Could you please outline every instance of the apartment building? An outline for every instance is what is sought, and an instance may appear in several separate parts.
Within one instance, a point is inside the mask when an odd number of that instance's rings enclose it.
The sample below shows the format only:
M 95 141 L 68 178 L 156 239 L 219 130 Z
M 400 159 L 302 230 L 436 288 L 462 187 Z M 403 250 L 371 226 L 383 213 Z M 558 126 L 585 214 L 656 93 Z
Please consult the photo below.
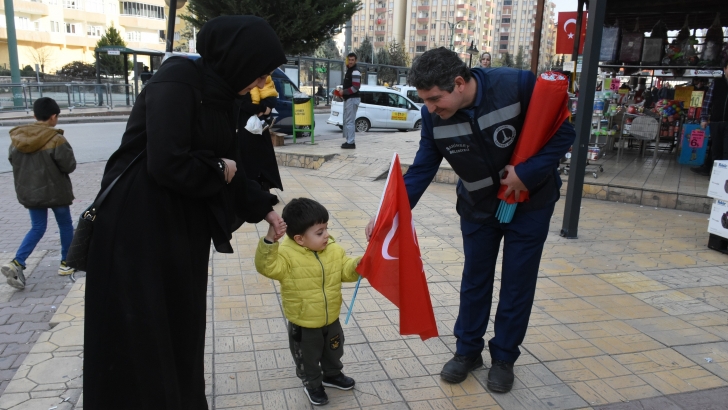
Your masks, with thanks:
M 493 31 L 494 18 L 493 1 L 489 0 L 362 0 L 362 7 L 352 18 L 352 49 L 358 48 L 365 38 L 369 38 L 376 50 L 386 46 L 393 40 L 403 45 L 413 59 L 430 49 L 444 46 L 459 53 L 466 62 L 470 55 L 464 52 L 472 44 L 482 51 L 492 49 L 494 30 Z
M 46 72 L 53 72 L 69 62 L 79 60 L 91 63 L 94 61 L 94 48 L 99 39 L 111 25 L 117 28 L 129 47 L 164 50 L 165 44 L 166 18 L 168 10 L 163 0 L 123 1 L 111 0 L 13 0 L 16 34 L 18 45 L 18 55 L 20 66 L 40 64 Z M 8 54 L 6 22 L 4 5 L 0 2 L 0 66 L 7 66 L 9 62 Z
M 503 54 L 508 53 L 514 58 L 522 47 L 525 62 L 529 65 L 534 48 L 533 44 L 537 6 L 537 0 L 494 0 L 496 4 L 495 11 L 495 22 L 496 40 L 492 48 L 493 58 L 501 58 Z M 544 8 L 544 19 L 543 19 L 539 65 L 553 57 L 555 48 L 555 17 L 554 13 L 555 7 L 554 2 L 547 1 Z

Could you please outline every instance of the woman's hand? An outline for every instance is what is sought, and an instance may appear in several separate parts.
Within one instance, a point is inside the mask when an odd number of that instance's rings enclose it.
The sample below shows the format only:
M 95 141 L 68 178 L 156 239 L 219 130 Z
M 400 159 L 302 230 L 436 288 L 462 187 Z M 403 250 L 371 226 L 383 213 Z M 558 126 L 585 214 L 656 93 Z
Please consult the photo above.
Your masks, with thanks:
M 224 175 L 226 183 L 228 183 L 229 184 L 235 175 L 237 170 L 236 162 L 232 160 L 225 158 L 221 158 L 221 159 L 225 164 Z
M 269 223 L 271 228 L 273 229 L 275 234 L 274 238 L 276 241 L 282 237 L 286 232 L 287 226 L 285 222 L 275 211 L 271 211 L 266 215 L 265 220 Z
M 368 242 L 370 240 L 371 236 L 375 223 L 375 219 L 376 218 L 372 217 L 367 225 L 365 229 L 365 234 Z

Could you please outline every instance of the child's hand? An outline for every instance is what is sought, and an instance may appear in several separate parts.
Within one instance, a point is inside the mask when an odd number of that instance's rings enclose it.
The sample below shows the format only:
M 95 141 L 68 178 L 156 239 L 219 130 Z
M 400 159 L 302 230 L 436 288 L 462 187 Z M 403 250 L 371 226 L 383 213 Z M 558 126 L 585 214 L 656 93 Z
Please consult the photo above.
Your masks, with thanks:
M 278 227 L 272 224 L 269 224 L 269 228 L 265 238 L 269 242 L 276 242 L 285 235 L 287 227 L 284 223 L 282 227 Z

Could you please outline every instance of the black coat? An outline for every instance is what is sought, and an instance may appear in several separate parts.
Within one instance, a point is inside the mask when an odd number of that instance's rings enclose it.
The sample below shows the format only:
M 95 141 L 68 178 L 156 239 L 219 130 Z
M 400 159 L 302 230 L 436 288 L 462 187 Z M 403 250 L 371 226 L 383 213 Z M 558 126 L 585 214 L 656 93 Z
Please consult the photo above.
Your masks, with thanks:
M 173 58 L 165 62 L 144 88 L 134 104 L 120 147 L 109 159 L 101 184 L 103 190 L 141 151 L 146 153 L 124 173 L 99 209 L 89 254 L 85 300 L 84 373 L 84 403 L 87 410 L 109 409 L 200 410 L 208 408 L 205 395 L 204 360 L 208 267 L 211 239 L 219 252 L 233 252 L 229 242 L 232 231 L 244 220 L 259 222 L 271 209 L 276 198 L 246 179 L 241 165 L 230 184 L 226 184 L 219 166 L 219 158 L 239 159 L 234 133 L 235 91 L 222 75 L 218 76 L 202 50 L 203 59 L 194 63 L 184 58 Z M 280 43 L 270 27 L 261 19 L 239 16 L 224 17 L 236 29 L 247 26 L 265 34 L 261 53 L 246 56 L 261 61 L 248 63 L 250 81 L 266 73 L 269 65 L 285 62 Z M 209 42 L 212 34 L 244 44 L 245 32 L 239 36 L 205 31 L 217 18 L 205 24 L 198 37 L 198 43 Z M 229 59 L 241 65 L 240 52 Z
M 265 112 L 266 106 L 262 104 L 253 104 L 249 94 L 239 98 L 240 109 L 238 117 L 238 137 L 241 149 L 240 154 L 242 162 L 244 166 L 246 175 L 251 179 L 255 180 L 263 186 L 283 190 L 283 187 L 273 146 L 269 129 L 266 129 L 262 134 L 253 134 L 245 129 L 245 125 L 250 117 Z

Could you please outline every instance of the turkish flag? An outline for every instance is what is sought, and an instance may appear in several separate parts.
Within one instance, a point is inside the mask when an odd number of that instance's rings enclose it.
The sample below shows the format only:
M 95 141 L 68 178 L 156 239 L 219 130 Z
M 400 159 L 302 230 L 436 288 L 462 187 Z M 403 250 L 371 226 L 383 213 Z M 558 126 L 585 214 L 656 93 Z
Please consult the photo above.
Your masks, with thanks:
M 365 253 L 356 270 L 378 291 L 400 309 L 400 335 L 419 335 L 422 340 L 438 336 L 438 332 L 417 240 L 407 193 L 401 171 L 399 157 L 395 152 L 372 234 Z
M 556 54 L 572 54 L 573 52 L 576 29 L 576 20 L 579 12 L 559 12 L 558 15 L 557 34 L 556 45 Z M 587 19 L 587 12 L 583 12 L 582 17 L 581 37 L 580 42 L 579 54 L 583 54 L 584 45 L 586 33 Z

